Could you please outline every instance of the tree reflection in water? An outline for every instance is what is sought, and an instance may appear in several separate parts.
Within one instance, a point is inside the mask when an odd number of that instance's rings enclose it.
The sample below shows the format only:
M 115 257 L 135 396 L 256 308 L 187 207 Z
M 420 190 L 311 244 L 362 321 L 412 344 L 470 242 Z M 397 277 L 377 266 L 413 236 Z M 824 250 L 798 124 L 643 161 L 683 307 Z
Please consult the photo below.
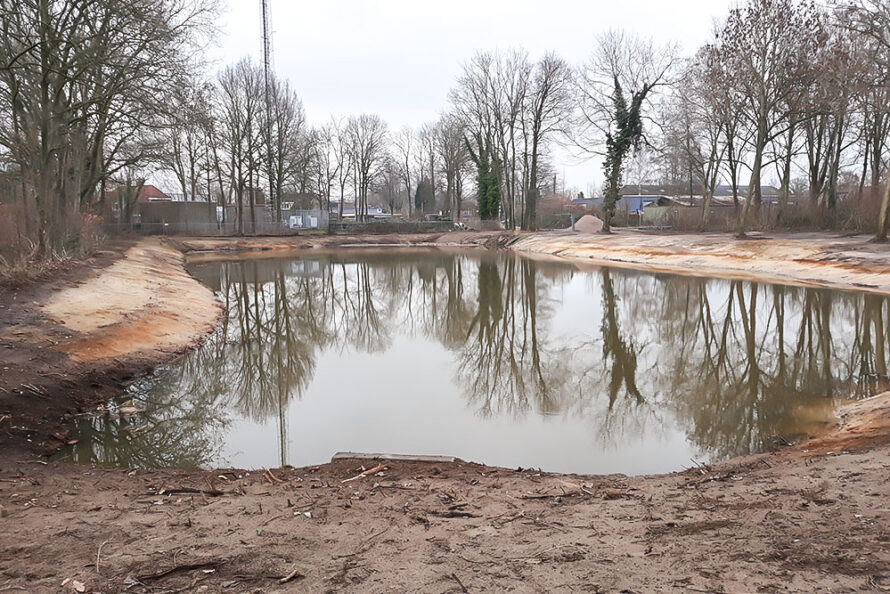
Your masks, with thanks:
M 280 439 L 278 464 L 287 464 L 287 409 L 311 384 L 321 352 L 337 352 L 347 372 L 358 354 L 387 352 L 399 336 L 432 341 L 452 353 L 456 366 L 454 379 L 469 406 L 480 418 L 523 418 L 529 415 L 560 416 L 585 422 L 604 447 L 617 447 L 671 427 L 679 428 L 702 455 L 714 459 L 768 449 L 778 437 L 790 438 L 814 429 L 842 399 L 873 395 L 887 386 L 887 301 L 880 297 L 821 290 L 608 270 L 582 271 L 570 263 L 527 259 L 512 253 L 417 251 L 340 252 L 288 260 L 248 260 L 195 266 L 195 274 L 218 292 L 228 311 L 221 328 L 200 348 L 131 390 L 149 410 L 135 419 L 89 418 L 77 422 L 78 443 L 67 454 L 78 461 L 131 466 L 192 466 L 219 463 L 217 453 L 234 418 L 273 423 Z

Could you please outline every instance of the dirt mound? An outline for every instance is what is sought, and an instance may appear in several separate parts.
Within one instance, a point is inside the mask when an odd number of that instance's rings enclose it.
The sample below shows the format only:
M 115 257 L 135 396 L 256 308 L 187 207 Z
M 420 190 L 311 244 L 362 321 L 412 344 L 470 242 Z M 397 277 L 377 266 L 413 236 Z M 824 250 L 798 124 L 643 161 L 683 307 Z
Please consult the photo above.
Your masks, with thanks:
M 602 231 L 604 224 L 602 220 L 593 215 L 584 215 L 575 223 L 574 230 L 579 233 L 598 233 Z M 570 228 L 566 230 L 572 230 Z

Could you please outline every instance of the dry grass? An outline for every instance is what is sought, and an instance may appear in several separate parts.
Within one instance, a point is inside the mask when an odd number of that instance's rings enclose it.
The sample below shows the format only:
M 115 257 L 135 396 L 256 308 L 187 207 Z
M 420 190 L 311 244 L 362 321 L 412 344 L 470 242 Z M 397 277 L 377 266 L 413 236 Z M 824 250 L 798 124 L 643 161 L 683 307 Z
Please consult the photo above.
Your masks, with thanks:
M 880 205 L 878 196 L 864 196 L 860 199 L 853 199 L 839 203 L 834 212 L 823 206 L 813 205 L 807 202 L 789 205 L 780 216 L 776 204 L 763 204 L 759 210 L 753 207 L 749 213 L 746 229 L 750 231 L 842 231 L 858 233 L 874 233 Z M 667 223 L 675 231 L 695 232 L 701 230 L 701 207 L 692 208 L 676 208 L 669 214 Z M 735 232 L 738 220 L 738 208 L 721 206 L 712 207 L 705 231 Z
M 38 259 L 33 257 L 33 250 L 32 252 L 7 259 L 0 255 L 0 287 L 18 287 L 45 278 L 55 271 L 63 268 L 71 262 L 71 257 L 59 255 L 54 255 L 49 258 Z

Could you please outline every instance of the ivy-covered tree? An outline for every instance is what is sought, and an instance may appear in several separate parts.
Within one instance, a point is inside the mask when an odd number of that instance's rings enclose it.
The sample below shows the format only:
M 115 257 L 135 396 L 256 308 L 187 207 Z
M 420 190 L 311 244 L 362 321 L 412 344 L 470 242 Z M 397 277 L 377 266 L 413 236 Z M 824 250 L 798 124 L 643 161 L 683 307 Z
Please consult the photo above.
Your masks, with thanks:
M 656 111 L 651 104 L 654 88 L 665 85 L 676 60 L 677 48 L 673 45 L 661 47 L 654 45 L 652 41 L 616 29 L 601 35 L 589 61 L 578 70 L 576 78 L 578 86 L 578 134 L 575 141 L 581 148 L 604 158 L 605 187 L 602 213 L 604 220 L 603 233 L 609 233 L 622 182 L 625 160 L 639 145 L 643 137 L 643 122 L 648 113 Z
M 493 220 L 498 217 L 500 205 L 500 190 L 497 158 L 493 156 L 484 143 L 480 135 L 475 135 L 475 141 L 477 145 L 476 151 L 467 138 L 465 140 L 471 159 L 476 166 L 477 195 L 479 216 L 483 220 Z
M 614 130 L 606 132 L 606 152 L 604 164 L 604 173 L 606 179 L 602 212 L 604 221 L 603 232 L 610 233 L 611 221 L 614 215 L 622 182 L 623 168 L 625 159 L 631 151 L 637 149 L 643 133 L 643 126 L 640 112 L 642 104 L 652 87 L 651 83 L 643 85 L 641 89 L 632 93 L 629 106 L 617 76 L 614 79 L 614 93 L 612 99 L 614 110 Z

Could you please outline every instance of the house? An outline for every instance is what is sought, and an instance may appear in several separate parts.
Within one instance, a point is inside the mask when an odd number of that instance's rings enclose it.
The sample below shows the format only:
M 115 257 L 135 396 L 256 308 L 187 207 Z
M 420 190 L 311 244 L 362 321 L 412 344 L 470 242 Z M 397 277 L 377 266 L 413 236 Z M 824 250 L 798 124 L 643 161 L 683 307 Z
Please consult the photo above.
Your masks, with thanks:
M 599 198 L 584 198 L 582 193 L 581 196 L 572 200 L 572 204 L 585 208 L 589 209 L 600 206 L 602 200 Z
M 343 219 L 356 219 L 356 207 L 354 201 L 348 201 L 344 200 L 343 207 Z M 367 214 L 369 218 L 390 218 L 389 213 L 386 213 L 379 207 L 369 205 L 367 209 Z M 340 214 L 340 206 L 339 201 L 332 200 L 330 204 L 330 214 L 336 216 Z
M 629 184 L 622 187 L 619 191 L 619 196 L 670 196 L 668 197 L 681 196 L 700 195 L 704 192 L 701 184 L 695 183 L 690 184 Z
M 280 208 L 282 212 L 293 210 L 308 210 L 317 208 L 320 201 L 318 197 L 314 194 L 306 192 L 283 192 L 280 198 Z
M 142 204 L 157 201 L 172 201 L 171 196 L 153 185 L 149 184 L 143 184 L 139 190 L 135 202 Z M 128 188 L 119 186 L 118 188 L 106 191 L 106 200 L 118 202 L 119 193 L 122 192 L 126 195 L 128 191 L 132 191 L 133 187 Z
M 136 191 L 136 186 L 120 186 L 106 190 L 104 194 L 93 206 L 93 210 L 107 221 L 121 222 L 121 208 L 129 209 L 129 214 L 132 221 L 138 222 L 140 215 L 140 206 L 156 202 L 172 202 L 171 196 L 153 185 L 145 184 L 140 187 L 133 201 L 133 192 Z
M 646 205 L 657 202 L 661 199 L 670 199 L 668 195 L 659 194 L 657 195 L 622 195 L 616 203 L 616 211 L 621 212 L 628 212 L 632 214 L 640 214 Z M 598 197 L 596 198 L 577 198 L 572 200 L 572 204 L 584 207 L 589 209 L 602 207 L 603 199 Z
M 171 192 L 167 194 L 173 202 L 186 202 L 190 201 L 203 202 L 207 202 L 209 197 L 205 194 L 196 193 L 196 194 L 192 196 L 188 196 L 182 193 L 175 193 Z
M 721 203 L 732 202 L 733 191 L 731 185 L 719 185 L 715 187 L 714 196 L 716 203 Z M 774 203 L 778 202 L 779 195 L 779 191 L 776 187 L 769 185 L 762 185 L 761 188 L 762 201 L 765 203 Z M 748 194 L 749 186 L 746 184 L 739 186 L 737 194 L 740 201 L 746 199 Z

